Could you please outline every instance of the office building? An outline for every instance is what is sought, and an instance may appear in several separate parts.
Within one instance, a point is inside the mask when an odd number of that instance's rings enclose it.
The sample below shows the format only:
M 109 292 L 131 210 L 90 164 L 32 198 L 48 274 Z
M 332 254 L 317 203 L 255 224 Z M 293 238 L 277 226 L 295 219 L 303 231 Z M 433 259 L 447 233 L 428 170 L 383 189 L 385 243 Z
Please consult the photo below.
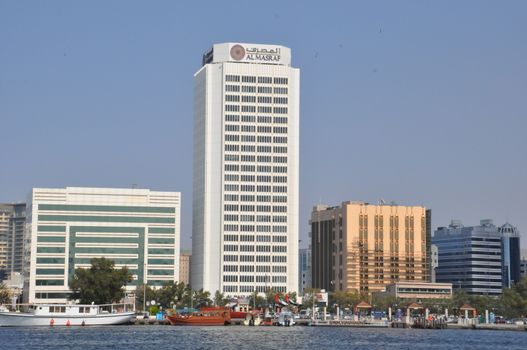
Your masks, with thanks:
M 22 272 L 22 263 L 24 248 L 25 210 L 26 206 L 25 203 L 17 203 L 13 204 L 0 204 L 0 282 L 3 278 L 7 278 L 14 272 Z
M 145 283 L 156 288 L 167 282 L 173 282 L 179 279 L 180 194 L 176 192 L 161 192 L 138 189 L 84 188 L 69 187 L 56 189 L 46 188 L 33 188 L 29 202 L 27 215 L 30 243 L 26 248 L 27 260 L 24 267 L 24 299 L 30 303 L 64 303 L 70 296 L 69 282 L 74 274 L 76 268 L 90 268 L 90 259 L 103 257 L 114 261 L 117 268 L 127 267 L 133 275 L 133 281 L 125 288 L 129 292 L 135 290 L 136 286 Z
M 291 67 L 291 51 L 287 47 L 272 45 L 223 43 L 214 45 L 203 57 L 202 66 L 194 75 L 194 94 L 195 98 L 193 218 L 191 283 L 194 289 L 202 288 L 212 293 L 220 291 L 230 296 L 247 296 L 255 291 L 264 293 L 269 287 L 280 292 L 298 291 L 298 199 L 299 155 L 299 69 Z
M 481 220 L 480 226 L 464 227 L 460 220 L 453 220 L 448 227 L 439 227 L 434 233 L 433 244 L 437 246 L 439 255 L 438 267 L 436 271 L 436 282 L 453 283 L 454 289 L 462 289 L 471 295 L 501 295 L 503 284 L 502 259 L 502 239 L 497 227 L 493 225 L 492 220 Z
M 520 247 L 520 235 L 517 228 L 506 222 L 504 225 L 498 228 L 498 232 L 501 234 L 502 244 L 502 258 L 503 280 L 503 287 L 509 288 L 519 281 L 521 277 L 520 264 L 521 260 Z
M 349 201 L 335 207 L 316 205 L 312 211 L 310 223 L 311 227 L 312 283 L 313 288 L 321 288 L 331 291 L 354 291 L 367 293 L 384 291 L 386 285 L 402 281 L 423 282 L 430 282 L 430 255 L 431 211 L 421 206 L 403 206 L 392 204 L 373 205 L 368 203 Z
M 311 254 L 309 248 L 299 249 L 299 283 L 298 292 L 300 295 L 304 295 L 304 290 L 311 287 Z
M 527 249 L 521 249 L 520 271 L 521 278 L 527 277 Z
M 0 204 L 0 282 L 5 278 L 7 270 L 8 250 L 8 244 L 9 222 L 10 218 L 12 214 L 12 206 L 8 204 Z
M 438 248 L 436 245 L 432 244 L 431 247 L 431 282 L 436 282 L 436 270 L 439 265 L 438 254 Z

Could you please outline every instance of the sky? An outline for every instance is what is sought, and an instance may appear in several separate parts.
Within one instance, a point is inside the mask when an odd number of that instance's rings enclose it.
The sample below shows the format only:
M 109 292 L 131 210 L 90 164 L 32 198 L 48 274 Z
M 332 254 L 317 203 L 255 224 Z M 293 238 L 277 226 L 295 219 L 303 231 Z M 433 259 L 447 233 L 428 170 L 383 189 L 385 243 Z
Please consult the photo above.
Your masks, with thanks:
M 336 205 L 349 200 L 377 203 L 381 200 L 407 205 L 422 205 L 432 209 L 433 228 L 448 225 L 451 219 L 461 219 L 466 226 L 477 225 L 480 219 L 491 218 L 498 226 L 508 221 L 522 231 L 522 246 L 527 248 L 527 32 L 525 28 L 527 8 L 526 1 L 250 1 L 1 1 L 0 11 L 0 202 L 25 201 L 32 187 L 137 187 L 182 192 L 181 231 L 183 248 L 191 248 L 192 187 L 193 74 L 200 68 L 202 55 L 213 43 L 234 42 L 284 45 L 292 49 L 292 65 L 301 69 L 300 228 L 301 246 L 307 246 L 310 212 L 317 203 Z

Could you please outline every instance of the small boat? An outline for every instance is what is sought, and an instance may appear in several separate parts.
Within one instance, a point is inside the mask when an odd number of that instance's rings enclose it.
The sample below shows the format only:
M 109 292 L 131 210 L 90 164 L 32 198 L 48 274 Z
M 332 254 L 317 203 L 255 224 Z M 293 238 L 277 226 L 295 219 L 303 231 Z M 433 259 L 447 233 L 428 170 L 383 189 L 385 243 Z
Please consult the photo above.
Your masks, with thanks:
M 202 310 L 186 314 L 177 314 L 179 313 L 172 314 L 165 316 L 171 325 L 189 325 L 204 326 L 208 325 L 213 326 L 217 326 L 226 325 L 230 323 L 230 314 L 228 310 Z
M 135 312 L 132 304 L 83 305 L 77 304 L 34 304 L 32 305 L 18 305 L 26 311 L 10 311 L 4 307 L 0 308 L 0 326 L 81 326 L 104 325 L 130 324 L 135 316 Z
M 246 314 L 246 317 L 244 321 L 243 320 L 243 325 L 248 326 L 259 326 L 262 322 L 263 321 L 261 317 L 260 316 L 260 312 L 259 310 L 255 310 L 257 311 L 250 312 Z

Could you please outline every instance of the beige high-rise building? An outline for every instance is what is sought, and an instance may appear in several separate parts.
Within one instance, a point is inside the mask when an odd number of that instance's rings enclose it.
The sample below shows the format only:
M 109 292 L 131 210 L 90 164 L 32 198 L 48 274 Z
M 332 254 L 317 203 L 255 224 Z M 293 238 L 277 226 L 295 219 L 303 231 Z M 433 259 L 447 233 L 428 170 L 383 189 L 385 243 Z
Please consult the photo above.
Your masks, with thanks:
M 191 253 L 187 252 L 181 252 L 180 255 L 179 277 L 179 282 L 183 282 L 187 285 L 190 281 L 190 267 Z
M 386 285 L 401 281 L 430 282 L 431 211 L 421 206 L 403 206 L 392 204 L 373 205 L 368 203 L 349 201 L 335 207 L 320 205 L 315 206 L 312 212 L 310 223 L 311 227 L 312 271 L 312 284 L 314 288 L 322 288 L 332 291 L 340 290 L 347 291 L 372 292 L 384 290 Z

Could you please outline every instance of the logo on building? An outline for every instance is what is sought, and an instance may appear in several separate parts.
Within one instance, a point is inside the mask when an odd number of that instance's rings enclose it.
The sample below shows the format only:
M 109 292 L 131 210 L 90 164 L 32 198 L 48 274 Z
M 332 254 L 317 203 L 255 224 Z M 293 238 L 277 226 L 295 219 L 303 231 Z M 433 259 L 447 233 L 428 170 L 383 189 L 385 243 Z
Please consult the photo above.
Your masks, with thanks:
M 240 45 L 235 45 L 231 47 L 230 53 L 231 57 L 235 60 L 239 61 L 243 59 L 245 56 L 245 49 Z

